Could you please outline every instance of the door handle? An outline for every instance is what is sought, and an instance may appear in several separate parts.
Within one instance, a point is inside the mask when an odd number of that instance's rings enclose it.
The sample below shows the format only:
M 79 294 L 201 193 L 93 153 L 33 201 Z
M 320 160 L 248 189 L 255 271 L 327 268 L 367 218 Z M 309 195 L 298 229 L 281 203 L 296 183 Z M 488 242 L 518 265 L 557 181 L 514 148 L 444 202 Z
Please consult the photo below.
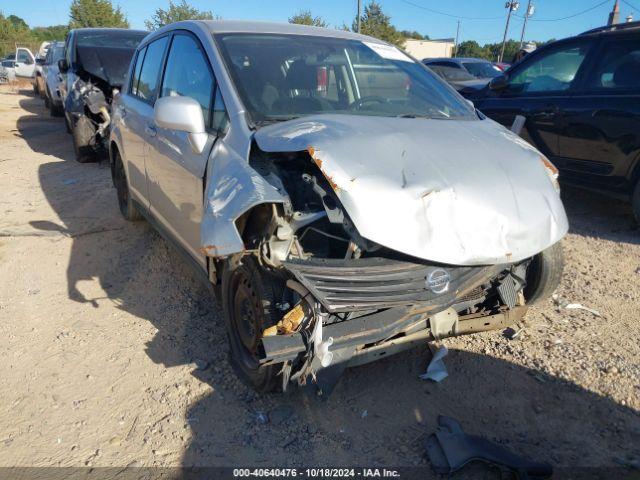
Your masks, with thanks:
M 554 118 L 559 112 L 559 107 L 555 106 L 549 106 L 531 111 L 531 115 L 534 119 L 539 120 L 550 120 Z
M 157 129 L 153 126 L 151 125 L 147 125 L 145 128 L 145 132 L 148 136 L 155 137 L 157 133 Z

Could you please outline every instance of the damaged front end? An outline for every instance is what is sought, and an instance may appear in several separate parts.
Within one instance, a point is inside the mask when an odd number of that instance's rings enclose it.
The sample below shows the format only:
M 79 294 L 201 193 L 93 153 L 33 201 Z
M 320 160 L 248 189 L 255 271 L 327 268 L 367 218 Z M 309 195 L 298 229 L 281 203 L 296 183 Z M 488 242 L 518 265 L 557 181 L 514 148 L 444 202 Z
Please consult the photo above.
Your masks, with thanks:
M 108 140 L 111 121 L 110 109 L 113 96 L 117 93 L 118 89 L 112 89 L 104 80 L 87 74 L 83 77 L 77 77 L 66 99 L 65 110 L 71 115 L 74 127 L 80 124 L 82 129 L 79 134 L 74 136 L 74 140 L 78 145 L 76 146 L 94 149 L 106 148 Z
M 359 142 L 357 158 L 346 148 L 335 148 L 338 143 L 352 144 L 366 128 L 349 133 L 348 118 L 339 130 L 331 127 L 333 120 L 290 122 L 258 130 L 247 162 L 227 156 L 213 168 L 202 229 L 204 252 L 212 258 L 234 258 L 240 263 L 251 257 L 278 292 L 261 305 L 276 310 L 266 323 L 257 325 L 259 341 L 253 351 L 261 367 L 278 365 L 284 389 L 290 381 L 317 386 L 324 394 L 329 392 L 345 367 L 366 363 L 427 341 L 507 327 L 524 316 L 529 299 L 537 296 L 541 287 L 538 255 L 555 244 L 567 232 L 566 215 L 537 152 L 497 129 L 496 150 L 527 157 L 520 166 L 492 161 L 468 163 L 467 171 L 454 172 L 462 165 L 446 166 L 446 161 L 461 155 L 453 150 L 452 155 L 434 139 L 407 132 L 411 123 L 387 123 L 377 139 L 375 132 Z M 413 139 L 393 150 L 388 147 L 399 137 Z M 482 167 L 485 178 L 472 178 Z M 494 188 L 500 182 L 502 194 Z M 442 157 L 436 162 L 433 151 Z M 484 212 L 485 218 L 472 217 Z

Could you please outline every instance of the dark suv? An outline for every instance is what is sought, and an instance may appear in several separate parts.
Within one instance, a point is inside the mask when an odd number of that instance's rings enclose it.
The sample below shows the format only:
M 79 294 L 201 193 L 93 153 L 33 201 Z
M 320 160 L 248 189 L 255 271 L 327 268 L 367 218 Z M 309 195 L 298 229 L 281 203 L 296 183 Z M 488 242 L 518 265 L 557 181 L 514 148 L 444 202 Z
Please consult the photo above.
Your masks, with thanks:
M 493 79 L 489 86 L 472 99 L 478 109 L 491 118 L 506 126 L 512 125 L 517 114 L 527 119 L 521 135 L 545 154 L 559 169 L 564 183 L 600 191 L 632 201 L 636 218 L 640 220 L 640 21 L 592 30 L 575 37 L 562 40 L 545 46 L 532 53 L 501 76 Z

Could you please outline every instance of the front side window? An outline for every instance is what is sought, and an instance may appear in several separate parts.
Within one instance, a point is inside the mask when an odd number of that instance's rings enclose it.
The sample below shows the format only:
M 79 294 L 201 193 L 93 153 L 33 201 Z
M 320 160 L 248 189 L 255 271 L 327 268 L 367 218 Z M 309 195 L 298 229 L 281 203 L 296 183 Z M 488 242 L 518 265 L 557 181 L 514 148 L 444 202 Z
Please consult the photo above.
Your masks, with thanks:
M 22 50 L 18 50 L 17 60 L 16 61 L 20 63 L 23 63 L 28 64 L 32 63 L 27 51 L 20 49 Z
M 146 47 L 146 51 L 140 72 L 137 86 L 136 95 L 142 99 L 150 103 L 154 102 L 156 97 L 160 71 L 165 50 L 169 37 L 166 36 L 152 42 Z
M 510 80 L 508 90 L 513 93 L 536 93 L 560 91 L 565 91 L 570 88 L 587 54 L 588 44 L 568 46 L 532 57 L 530 61 L 526 61 Z
M 428 118 L 477 120 L 474 110 L 461 98 L 432 73 L 394 47 L 355 40 L 312 36 L 265 34 L 217 34 L 215 38 L 239 94 L 256 124 L 280 121 L 312 114 L 341 114 L 398 117 L 423 117 Z
M 605 45 L 604 52 L 588 82 L 589 88 L 602 89 L 608 91 L 635 89 L 640 89 L 640 40 L 632 40 L 634 41 L 610 43 Z
M 196 100 L 201 105 L 206 127 L 211 128 L 211 102 L 214 89 L 214 78 L 207 59 L 198 42 L 190 36 L 184 35 L 176 35 L 173 39 L 167 61 L 162 88 L 161 96 L 187 96 Z

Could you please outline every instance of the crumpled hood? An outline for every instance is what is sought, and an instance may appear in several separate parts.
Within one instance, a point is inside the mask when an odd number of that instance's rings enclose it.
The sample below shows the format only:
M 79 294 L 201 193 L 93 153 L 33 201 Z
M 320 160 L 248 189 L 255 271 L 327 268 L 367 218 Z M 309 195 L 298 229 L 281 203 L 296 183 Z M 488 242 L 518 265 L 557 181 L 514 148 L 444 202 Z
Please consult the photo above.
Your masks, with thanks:
M 412 119 L 342 115 L 316 115 L 272 125 L 259 129 L 254 136 L 260 149 L 268 152 L 309 150 L 362 236 L 385 247 L 427 260 L 456 265 L 481 265 L 514 262 L 533 256 L 560 240 L 568 230 L 568 223 L 562 203 L 543 166 L 540 152 L 492 120 L 446 120 Z

